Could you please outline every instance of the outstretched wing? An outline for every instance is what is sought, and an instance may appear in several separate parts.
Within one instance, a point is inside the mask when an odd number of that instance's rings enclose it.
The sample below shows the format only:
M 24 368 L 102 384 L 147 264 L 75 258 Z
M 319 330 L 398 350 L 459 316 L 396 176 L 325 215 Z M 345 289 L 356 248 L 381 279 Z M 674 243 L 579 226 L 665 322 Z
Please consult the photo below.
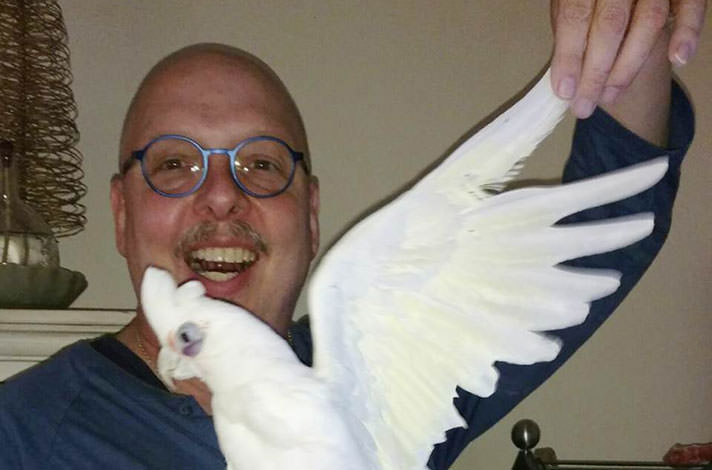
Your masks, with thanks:
M 667 170 L 666 158 L 636 168 L 564 186 L 518 190 L 489 197 L 490 192 L 512 177 L 518 165 L 557 124 L 567 106 L 552 94 L 547 73 L 523 99 L 462 145 L 436 169 L 407 192 L 354 227 L 325 255 L 313 276 L 308 293 L 315 346 L 314 366 L 318 375 L 331 382 L 373 437 L 382 469 L 424 469 L 433 444 L 444 440 L 447 429 L 465 424 L 451 402 L 457 385 L 484 398 L 494 392 L 498 376 L 494 361 L 527 364 L 554 359 L 561 345 L 540 332 L 568 327 L 584 321 L 591 301 L 613 292 L 618 287 L 618 273 L 557 267 L 564 260 L 616 249 L 647 236 L 654 226 L 651 214 L 579 225 L 553 226 L 561 218 L 584 209 L 628 197 L 654 184 Z

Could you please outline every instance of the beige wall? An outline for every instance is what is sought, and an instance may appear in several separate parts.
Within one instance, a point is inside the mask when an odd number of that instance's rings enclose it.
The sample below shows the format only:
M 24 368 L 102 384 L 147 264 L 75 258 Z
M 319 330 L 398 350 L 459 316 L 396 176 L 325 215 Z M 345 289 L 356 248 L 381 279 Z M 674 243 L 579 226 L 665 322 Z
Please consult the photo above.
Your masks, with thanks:
M 69 34 L 87 186 L 88 228 L 81 234 L 61 242 L 63 265 L 86 273 L 90 286 L 74 305 L 78 307 L 132 307 L 135 303 L 122 259 L 115 253 L 107 183 L 113 170 L 122 115 L 140 76 L 162 55 L 192 42 L 217 41 L 241 46 L 264 58 L 284 78 L 305 115 L 316 169 L 322 183 L 323 244 L 364 209 L 386 196 L 447 149 L 449 145 L 526 83 L 547 61 L 550 43 L 546 2 L 503 1 L 319 1 L 71 0 L 60 0 Z M 710 202 L 712 131 L 712 34 L 708 34 L 694 62 L 680 72 L 697 106 L 698 136 L 685 164 L 672 233 L 658 260 L 612 320 L 560 372 L 501 423 L 474 444 L 456 468 L 509 468 L 515 454 L 508 435 L 512 423 L 522 417 L 535 417 L 543 427 L 544 444 L 558 448 L 560 456 L 656 459 L 675 441 L 712 441 L 712 350 L 709 345 L 712 329 Z M 558 175 L 567 151 L 572 122 L 569 118 L 531 161 L 524 176 L 549 178 Z

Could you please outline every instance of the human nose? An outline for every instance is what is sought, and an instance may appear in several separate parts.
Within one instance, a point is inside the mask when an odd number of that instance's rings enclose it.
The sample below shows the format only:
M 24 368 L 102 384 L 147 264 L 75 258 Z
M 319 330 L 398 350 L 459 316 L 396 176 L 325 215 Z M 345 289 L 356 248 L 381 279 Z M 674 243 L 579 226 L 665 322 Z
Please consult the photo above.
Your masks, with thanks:
M 227 154 L 213 153 L 208 157 L 207 172 L 204 182 L 196 194 L 196 207 L 199 212 L 208 214 L 218 220 L 226 218 L 237 213 L 245 211 L 249 205 L 249 197 L 233 180 L 230 169 L 230 159 Z

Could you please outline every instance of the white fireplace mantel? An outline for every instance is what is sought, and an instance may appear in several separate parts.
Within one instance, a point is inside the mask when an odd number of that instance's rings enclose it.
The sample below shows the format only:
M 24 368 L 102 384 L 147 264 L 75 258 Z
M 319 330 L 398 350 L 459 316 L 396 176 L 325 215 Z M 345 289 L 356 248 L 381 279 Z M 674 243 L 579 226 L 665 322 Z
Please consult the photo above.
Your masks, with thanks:
M 47 358 L 63 347 L 78 340 L 90 338 L 106 333 L 117 331 L 131 319 L 135 312 L 131 310 L 95 309 L 40 310 L 18 309 L 4 309 L 0 310 L 0 381 Z

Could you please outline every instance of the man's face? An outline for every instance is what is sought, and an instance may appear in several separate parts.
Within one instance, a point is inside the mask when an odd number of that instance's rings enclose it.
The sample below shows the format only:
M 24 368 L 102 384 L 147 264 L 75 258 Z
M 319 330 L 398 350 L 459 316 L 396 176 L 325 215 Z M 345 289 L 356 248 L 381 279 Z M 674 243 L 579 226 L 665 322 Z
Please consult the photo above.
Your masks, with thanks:
M 285 192 L 272 198 L 257 199 L 243 193 L 230 177 L 228 157 L 213 154 L 210 158 L 207 179 L 197 192 L 182 198 L 168 198 L 155 193 L 145 182 L 138 164 L 134 163 L 123 177 L 113 179 L 111 193 L 118 249 L 127 261 L 134 289 L 137 293 L 146 266 L 153 265 L 169 270 L 179 283 L 196 277 L 204 283 L 210 296 L 225 299 L 243 306 L 284 334 L 310 263 L 318 248 L 318 187 L 299 163 L 293 182 Z M 297 150 L 305 150 L 305 142 L 281 90 L 262 75 L 241 64 L 213 57 L 191 60 L 163 71 L 150 80 L 139 96 L 125 131 L 122 148 L 123 156 L 146 145 L 151 139 L 164 134 L 180 134 L 193 138 L 205 148 L 233 148 L 240 140 L 257 135 L 270 135 L 280 138 Z

